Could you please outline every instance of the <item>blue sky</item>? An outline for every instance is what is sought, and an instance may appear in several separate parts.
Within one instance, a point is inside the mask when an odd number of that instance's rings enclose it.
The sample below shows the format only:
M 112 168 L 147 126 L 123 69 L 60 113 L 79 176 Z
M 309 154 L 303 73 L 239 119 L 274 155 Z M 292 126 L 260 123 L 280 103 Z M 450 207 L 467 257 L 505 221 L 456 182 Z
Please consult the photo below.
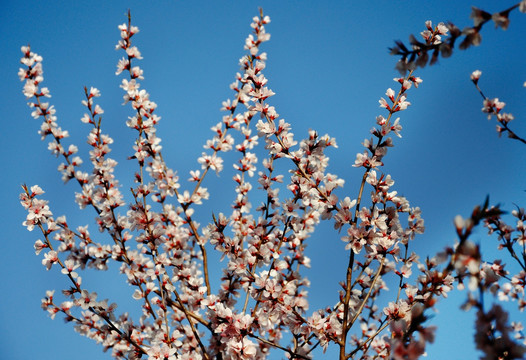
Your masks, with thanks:
M 77 334 L 59 318 L 52 322 L 39 306 L 47 288 L 60 290 L 67 284 L 58 271 L 46 272 L 31 247 L 40 234 L 27 232 L 21 224 L 26 216 L 18 201 L 21 183 L 42 185 L 55 214 L 67 213 L 72 224 L 93 226 L 94 214 L 78 211 L 73 203 L 75 184 L 63 185 L 57 172 L 58 160 L 51 156 L 37 133 L 40 123 L 31 118 L 17 75 L 21 45 L 31 44 L 33 50 L 44 57 L 45 86 L 49 87 L 61 126 L 71 133 L 71 140 L 85 150 L 86 127 L 81 125 L 83 86 L 101 89 L 100 105 L 105 109 L 103 128 L 115 139 L 112 155 L 120 163 L 118 175 L 127 176 L 133 169 L 126 162 L 135 134 L 124 125 L 130 110 L 123 106 L 119 78 L 114 75 L 116 62 L 122 55 L 113 49 L 119 37 L 117 26 L 125 21 L 126 10 L 131 9 L 133 21 L 141 30 L 135 41 L 145 59 L 140 64 L 146 75 L 142 83 L 156 103 L 162 120 L 158 129 L 168 163 L 185 178 L 211 134 L 208 129 L 221 119 L 220 103 L 232 96 L 228 86 L 233 81 L 251 20 L 261 5 L 272 20 L 267 29 L 272 39 L 263 46 L 269 57 L 265 72 L 275 96 L 270 100 L 280 115 L 290 123 L 297 138 L 303 137 L 310 128 L 335 136 L 340 149 L 331 152 L 331 171 L 346 179 L 345 193 L 356 198 L 361 171 L 351 167 L 377 115 L 382 114 L 377 101 L 393 83 L 395 59 L 386 48 L 423 30 L 425 21 L 451 21 L 461 28 L 470 25 L 471 4 L 491 12 L 504 9 L 516 1 L 478 1 L 468 2 L 404 0 L 400 1 L 267 1 L 263 2 L 103 1 L 75 2 L 3 1 L 0 14 L 1 80 L 0 85 L 3 132 L 3 166 L 0 215 L 2 220 L 0 263 L 3 293 L 0 297 L 0 344 L 3 358 L 13 360 L 38 359 L 110 359 L 109 354 L 101 355 L 101 348 Z M 510 211 L 515 204 L 525 205 L 525 165 L 520 156 L 523 145 L 497 136 L 494 125 L 480 111 L 483 102 L 468 78 L 473 70 L 480 69 L 483 73 L 480 85 L 488 96 L 501 98 L 516 118 L 512 125 L 518 134 L 526 134 L 524 103 L 526 74 L 524 39 L 526 15 L 514 11 L 508 31 L 496 30 L 489 24 L 484 28 L 482 46 L 455 52 L 451 58 L 416 72 L 424 81 L 419 89 L 411 89 L 408 98 L 413 105 L 400 115 L 404 131 L 384 160 L 384 171 L 394 176 L 396 190 L 422 209 L 427 231 L 411 245 L 421 256 L 432 255 L 456 239 L 451 220 L 459 213 L 466 215 L 490 193 L 491 199 Z M 339 236 L 325 226 L 314 234 L 308 251 L 312 261 L 310 298 L 312 310 L 333 303 L 346 263 Z M 442 302 L 434 321 L 439 327 L 435 346 L 429 347 L 429 358 L 476 358 L 471 345 L 474 313 L 462 313 L 457 307 L 467 294 L 459 293 Z M 105 297 L 120 296 L 130 289 L 119 287 L 122 279 L 114 268 L 108 273 L 96 273 L 84 278 Z M 213 197 L 209 206 L 221 206 L 222 180 L 212 179 L 208 187 Z M 493 251 L 495 244 L 480 228 L 473 237 L 485 251 Z M 134 303 L 123 300 L 123 310 Z

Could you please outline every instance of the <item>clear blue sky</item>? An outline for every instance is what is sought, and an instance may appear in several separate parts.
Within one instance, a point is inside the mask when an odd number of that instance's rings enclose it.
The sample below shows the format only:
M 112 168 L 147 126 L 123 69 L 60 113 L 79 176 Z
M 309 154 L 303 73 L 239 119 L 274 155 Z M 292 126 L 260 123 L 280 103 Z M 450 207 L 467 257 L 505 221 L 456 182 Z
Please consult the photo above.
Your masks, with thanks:
M 61 127 L 70 131 L 72 141 L 84 150 L 86 127 L 81 125 L 83 86 L 95 86 L 101 90 L 100 104 L 105 110 L 103 127 L 115 140 L 112 155 L 120 164 L 118 175 L 131 173 L 126 161 L 135 134 L 124 125 L 130 110 L 122 105 L 120 79 L 115 76 L 115 64 L 122 54 L 113 50 L 119 36 L 117 25 L 123 23 L 129 7 L 135 24 L 142 30 L 135 40 L 145 59 L 140 63 L 145 72 L 144 86 L 158 105 L 158 114 L 163 117 L 158 132 L 163 141 L 165 159 L 186 179 L 210 134 L 208 129 L 221 119 L 220 103 L 232 96 L 228 86 L 233 81 L 251 20 L 261 5 L 272 20 L 267 28 L 272 40 L 263 46 L 269 57 L 266 72 L 270 88 L 277 94 L 271 100 L 280 115 L 292 124 L 296 138 L 304 137 L 309 127 L 336 137 L 340 149 L 331 152 L 331 171 L 346 179 L 345 193 L 356 198 L 361 171 L 350 167 L 377 115 L 382 114 L 377 102 L 398 75 L 394 69 L 396 59 L 386 51 L 395 41 L 423 31 L 425 21 L 451 21 L 461 28 L 470 25 L 471 4 L 492 12 L 501 10 L 517 1 L 338 1 L 194 1 L 79 1 L 3 1 L 0 13 L 0 78 L 3 133 L 1 145 L 3 160 L 0 215 L 2 227 L 0 261 L 2 292 L 0 299 L 0 358 L 12 360 L 41 359 L 109 359 L 109 354 L 102 355 L 100 347 L 77 334 L 58 317 L 52 322 L 39 306 L 47 288 L 59 290 L 68 285 L 58 271 L 46 272 L 32 248 L 40 234 L 27 232 L 21 225 L 26 215 L 18 201 L 21 183 L 40 184 L 46 191 L 55 214 L 69 213 L 68 220 L 76 225 L 93 224 L 94 213 L 77 211 L 73 201 L 76 184 L 63 185 L 56 169 L 59 163 L 49 152 L 37 133 L 40 123 L 32 119 L 17 76 L 21 45 L 31 44 L 33 50 L 44 57 L 45 86 L 50 89 Z M 518 134 L 526 134 L 525 87 L 526 75 L 524 37 L 526 30 L 526 15 L 514 11 L 508 32 L 485 26 L 481 47 L 455 52 L 452 57 L 415 73 L 425 80 L 419 89 L 409 91 L 410 110 L 401 113 L 404 130 L 385 160 L 385 171 L 394 176 L 396 190 L 422 209 L 427 231 L 412 244 L 420 256 L 432 255 L 456 239 L 451 220 L 459 213 L 466 215 L 488 195 L 511 211 L 515 203 L 526 205 L 526 164 L 520 160 L 525 146 L 497 136 L 494 125 L 480 111 L 482 101 L 468 77 L 476 68 L 484 72 L 480 84 L 489 97 L 500 97 L 517 119 L 512 125 Z M 339 236 L 324 226 L 310 240 L 311 310 L 334 303 L 346 262 Z M 477 358 L 471 345 L 474 313 L 462 313 L 457 307 L 467 294 L 461 292 L 440 304 L 440 312 L 433 321 L 439 326 L 436 345 L 429 348 L 429 359 Z M 129 291 L 114 267 L 109 273 L 99 273 L 83 277 L 102 298 L 118 297 Z M 210 206 L 221 202 L 221 183 L 212 178 L 207 186 L 213 196 Z M 479 229 L 474 239 L 482 244 L 483 251 L 496 247 Z M 121 309 L 127 309 L 134 301 L 124 300 Z

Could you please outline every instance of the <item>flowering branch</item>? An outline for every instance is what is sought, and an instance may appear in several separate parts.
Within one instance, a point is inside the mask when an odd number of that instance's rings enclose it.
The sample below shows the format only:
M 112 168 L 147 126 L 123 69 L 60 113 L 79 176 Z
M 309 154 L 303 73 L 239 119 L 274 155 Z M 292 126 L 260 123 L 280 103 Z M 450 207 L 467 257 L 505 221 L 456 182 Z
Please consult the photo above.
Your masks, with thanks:
M 482 73 L 478 69 L 471 74 L 471 79 L 473 83 L 476 87 L 483 99 L 483 106 L 482 111 L 488 114 L 488 120 L 491 119 L 492 115 L 495 116 L 499 124 L 497 127 L 497 132 L 499 136 L 503 133 L 508 133 L 508 137 L 519 141 L 526 145 L 526 140 L 522 138 L 509 128 L 509 124 L 514 118 L 513 114 L 501 112 L 505 105 L 505 103 L 498 100 L 498 98 L 491 99 L 486 97 L 482 91 L 478 84 L 480 77 Z
M 75 293 L 81 294 L 75 301 L 75 305 L 82 307 L 82 309 L 88 309 L 93 313 L 102 318 L 110 327 L 109 332 L 114 331 L 132 345 L 136 351 L 146 354 L 146 351 L 130 337 L 123 333 L 110 319 L 117 305 L 107 306 L 107 300 L 100 302 L 95 301 L 97 294 L 88 292 L 80 287 L 81 279 L 73 270 L 79 266 L 69 259 L 65 261 L 65 264 L 61 261 L 48 236 L 58 228 L 53 218 L 46 201 L 36 199 L 36 196 L 40 195 L 44 192 L 38 186 L 34 186 L 29 189 L 24 184 L 23 188 L 24 192 L 21 196 L 22 205 L 30 212 L 25 223 L 28 227 L 38 226 L 45 238 L 45 244 L 38 241 L 35 247 L 38 254 L 44 247 L 50 250 L 46 255 L 42 263 L 49 270 L 54 263 L 58 264 L 61 268 L 61 272 L 67 276 L 73 285 L 73 287 L 68 293 L 73 299 Z M 52 292 L 48 292 L 47 300 L 43 302 L 43 308 L 54 314 L 60 309 L 53 304 Z M 72 307 L 73 303 L 61 305 L 61 311 L 70 316 L 69 309 Z M 84 321 L 77 319 L 78 323 L 84 323 Z M 43 228 L 45 223 L 48 229 Z
M 402 41 L 395 41 L 395 46 L 389 49 L 392 55 L 396 55 L 401 57 L 395 68 L 403 74 L 407 71 L 416 69 L 416 67 L 422 67 L 435 64 L 438 60 L 439 55 L 445 58 L 451 57 L 457 39 L 464 37 L 459 46 L 461 50 L 467 49 L 471 46 L 478 46 L 481 42 L 481 37 L 480 32 L 485 24 L 492 20 L 496 26 L 506 30 L 509 25 L 509 13 L 518 8 L 521 13 L 526 13 L 526 1 L 522 0 L 520 2 L 502 11 L 491 14 L 475 7 L 472 7 L 472 12 L 470 16 L 473 20 L 474 26 L 464 28 L 462 31 L 452 23 L 440 23 L 434 28 L 429 20 L 426 24 L 427 30 L 420 33 L 425 42 L 418 41 L 413 34 L 409 37 L 410 46 L 406 46 Z M 449 31 L 450 36 L 442 40 L 442 37 Z
M 417 358 L 425 353 L 426 344 L 433 341 L 434 327 L 425 324 L 439 297 L 446 297 L 456 279 L 460 284 L 466 278 L 483 293 L 498 281 L 482 277 L 491 273 L 507 280 L 512 288 L 502 287 L 503 296 L 519 298 L 526 274 L 524 210 L 517 211 L 517 227 L 512 231 L 500 220 L 501 210 L 486 203 L 475 210 L 469 220 L 456 219 L 459 246 L 420 263 L 417 255 L 409 251 L 409 242 L 425 230 L 420 209 L 393 190 L 394 180 L 381 170 L 389 147 L 395 146 L 391 134 L 401 137 L 400 119 L 392 116 L 408 108 L 407 92 L 413 85 L 416 89 L 423 80 L 413 75 L 413 62 L 423 66 L 426 51 L 445 52 L 461 33 L 450 25 L 426 23 L 423 45 L 415 41 L 413 52 L 399 44 L 398 52 L 409 75 L 394 79 L 400 90 L 389 89 L 379 103 L 389 114 L 378 116 L 370 138 L 363 141 L 364 151 L 357 154 L 353 166 L 364 170 L 355 199 L 339 196 L 345 181 L 329 171 L 328 148 L 337 147 L 335 139 L 310 129 L 305 139 L 297 141 L 289 125 L 268 101 L 274 95 L 264 74 L 267 56 L 260 47 L 271 38 L 265 28 L 271 19 L 261 11 L 251 22 L 252 32 L 245 41 L 246 54 L 239 61 L 241 69 L 231 87 L 235 95 L 221 104 L 226 114 L 212 129 L 213 135 L 204 145 L 205 151 L 197 160 L 202 168 L 190 172 L 189 190 L 184 190 L 176 171 L 166 165 L 156 127 L 161 118 L 156 113 L 157 105 L 140 83 L 145 73 L 136 63 L 143 57 L 131 40 L 140 30 L 132 24 L 130 12 L 126 23 L 119 26 L 120 38 L 116 48 L 126 53 L 117 64 L 116 75 L 127 74 L 121 83 L 124 101 L 133 109 L 126 125 L 137 133 L 129 158 L 138 164 L 127 204 L 113 173 L 117 162 L 108 156 L 113 139 L 101 132 L 103 110 L 94 101 L 101 94 L 96 88 L 84 88 L 86 113 L 80 121 L 92 125 L 88 137 L 91 173 L 80 171 L 81 160 L 74 145 L 64 150 L 63 140 L 68 134 L 57 126 L 54 108 L 41 100 L 50 94 L 42 85 L 42 58 L 24 46 L 20 75 L 35 118 L 42 118 L 41 137 L 51 136 L 50 151 L 64 159 L 59 168 L 64 180 L 76 179 L 82 190 L 74 197 L 80 208 L 93 207 L 99 230 L 110 237 L 108 244 L 94 242 L 86 225 L 71 230 L 64 216 L 54 219 L 46 201 L 39 198 L 43 191 L 37 186 L 25 187 L 19 199 L 28 212 L 24 225 L 30 230 L 38 226 L 45 239 L 34 242 L 37 254 L 44 251 L 42 263 L 49 271 L 56 263 L 74 286 L 62 292 L 73 300 L 57 305 L 48 291 L 42 305 L 53 317 L 60 312 L 77 325 L 75 330 L 101 343 L 117 359 L 135 359 L 145 355 L 150 359 L 267 359 L 275 348 L 290 358 L 311 359 L 315 348 L 337 344 L 340 360 L 355 358 Z M 336 304 L 308 313 L 307 287 L 311 284 L 302 271 L 311 265 L 305 251 L 310 236 L 322 220 L 331 220 L 350 254 Z M 97 295 L 81 288 L 81 279 L 74 270 L 88 266 L 105 271 L 110 260 L 117 261 L 143 311 L 139 322 L 135 322 L 125 313 L 116 318 L 114 304 L 96 300 Z M 235 150 L 239 157 L 233 164 L 232 184 L 235 191 L 231 213 L 214 213 L 205 227 L 197 222 L 202 203 L 211 197 L 204 185 L 210 171 L 223 172 L 222 153 Z M 482 222 L 499 236 L 503 245 L 524 271 L 510 278 L 498 262 L 482 267 L 479 249 L 468 240 L 473 226 Z M 499 113 L 503 105 L 497 100 L 485 105 L 512 137 L 524 142 L 507 127 L 509 116 Z M 209 252 L 218 251 L 225 266 L 215 280 L 209 268 Z M 259 206 L 252 210 L 253 190 L 251 180 L 255 175 L 264 195 Z M 493 18 L 504 29 L 509 11 L 526 7 L 524 1 Z M 389 273 L 395 277 L 397 289 L 393 294 L 387 291 Z M 477 11 L 477 32 L 488 19 L 486 13 Z M 276 170 L 276 164 L 285 162 L 290 170 L 285 175 Z M 490 311 L 479 316 L 487 322 L 497 321 Z M 476 36 L 466 34 L 466 46 L 476 43 Z M 412 265 L 418 266 L 419 276 L 412 277 Z M 261 140 L 265 151 L 255 151 Z M 392 295 L 392 301 L 384 302 L 383 296 Z M 451 31 L 449 42 L 441 41 Z M 522 253 L 513 247 L 522 243 Z M 522 296 L 518 307 L 526 306 Z M 75 306 L 81 315 L 71 313 Z M 490 333 L 493 340 L 500 334 Z
M 526 342 L 521 334 L 522 324 L 515 322 L 508 326 L 508 312 L 495 303 L 489 311 L 485 311 L 483 302 L 484 294 L 488 292 L 507 300 L 508 296 L 518 301 L 519 310 L 523 311 L 526 306 L 524 298 L 524 287 L 526 283 L 526 270 L 524 266 L 526 258 L 525 241 L 521 235 L 512 238 L 513 229 L 504 223 L 501 219 L 502 212 L 498 206 L 489 207 L 487 198 L 483 206 L 475 208 L 470 218 L 464 220 L 460 215 L 455 218 L 455 224 L 460 241 L 455 250 L 447 269 L 455 269 L 459 283 L 461 285 L 464 278 L 469 277 L 469 288 L 472 292 L 478 290 L 480 294 L 478 300 L 470 293 L 464 306 L 465 310 L 473 306 L 478 309 L 477 314 L 475 340 L 477 348 L 484 352 L 488 358 L 519 359 L 523 357 L 526 352 Z M 473 228 L 481 222 L 484 222 L 485 226 L 490 230 L 490 234 L 494 232 L 499 235 L 499 239 L 503 242 L 499 248 L 506 248 L 511 256 L 515 259 L 522 269 L 519 273 L 510 277 L 500 260 L 482 263 L 479 247 L 468 240 Z M 517 231 L 522 232 L 523 228 L 524 210 L 516 211 L 512 214 L 518 218 Z M 522 250 L 522 260 L 518 257 L 514 250 L 516 243 Z M 523 344 L 518 343 L 512 339 L 522 340 Z M 500 284 L 501 279 L 508 280 Z M 511 336 L 512 330 L 516 335 Z

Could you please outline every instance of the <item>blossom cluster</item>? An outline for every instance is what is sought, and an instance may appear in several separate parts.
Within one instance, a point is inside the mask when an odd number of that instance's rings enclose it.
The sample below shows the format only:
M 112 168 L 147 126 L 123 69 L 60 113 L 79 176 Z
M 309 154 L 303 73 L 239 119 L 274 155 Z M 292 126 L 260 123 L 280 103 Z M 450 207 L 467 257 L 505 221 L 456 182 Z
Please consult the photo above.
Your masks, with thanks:
M 18 72 L 34 118 L 42 120 L 40 135 L 49 141 L 48 149 L 62 161 L 58 168 L 64 182 L 74 180 L 80 187 L 74 198 L 80 209 L 92 209 L 96 214 L 96 226 L 107 238 L 98 242 L 86 225 L 71 227 L 64 216 L 54 216 L 40 186 L 24 186 L 19 200 L 28 213 L 24 224 L 30 232 L 38 228 L 44 237 L 33 245 L 46 270 L 58 267 L 70 285 L 62 291 L 63 301 L 58 300 L 54 291 L 48 291 L 41 305 L 53 318 L 60 313 L 81 334 L 98 342 L 117 359 L 264 359 L 281 350 L 287 358 L 310 359 L 316 348 L 339 347 L 340 359 L 415 359 L 425 354 L 427 344 L 434 341 L 435 328 L 428 320 L 439 298 L 467 280 L 469 290 L 489 291 L 501 300 L 513 299 L 523 311 L 526 267 L 516 249 L 524 256 L 526 221 L 523 208 L 513 214 L 518 219 L 514 229 L 501 220 L 501 210 L 483 205 L 467 220 L 455 219 L 460 244 L 422 262 L 410 248 L 411 241 L 425 230 L 420 208 L 413 205 L 395 189 L 395 179 L 382 171 L 388 149 L 395 145 L 394 137 L 401 138 L 402 127 L 399 113 L 409 108 L 408 92 L 423 82 L 411 69 L 405 77 L 394 78 L 396 89 L 389 88 L 379 102 L 383 114 L 377 116 L 369 138 L 363 139 L 363 151 L 357 154 L 353 166 L 363 174 L 356 198 L 344 194 L 345 180 L 329 171 L 328 150 L 338 147 L 334 138 L 310 130 L 305 139 L 298 139 L 270 101 L 274 93 L 265 74 L 267 55 L 260 47 L 271 38 L 266 29 L 271 19 L 262 13 L 252 19 L 252 32 L 245 41 L 245 55 L 239 60 L 240 70 L 230 88 L 234 95 L 222 103 L 223 118 L 211 128 L 213 132 L 186 183 L 166 163 L 156 125 L 162 120 L 156 113 L 157 105 L 141 85 L 145 72 L 137 63 L 143 56 L 133 41 L 140 30 L 129 21 L 119 26 L 120 38 L 115 48 L 124 54 L 117 64 L 116 75 L 122 76 L 123 99 L 132 112 L 125 124 L 137 135 L 128 156 L 137 165 L 132 188 L 125 194 L 114 173 L 118 162 L 110 157 L 112 138 L 103 133 L 103 110 L 96 102 L 102 93 L 96 88 L 85 88 L 83 124 L 88 126 L 89 164 L 84 164 L 75 145 L 64 146 L 68 133 L 58 126 L 55 108 L 43 100 L 51 95 L 43 83 L 42 57 L 22 46 L 24 68 Z M 310 282 L 303 274 L 312 265 L 305 249 L 319 223 L 329 220 L 340 235 L 349 263 L 340 281 L 341 289 L 322 309 L 309 310 L 308 293 Z M 117 262 L 142 312 L 138 320 L 117 311 L 117 306 L 87 288 L 78 272 L 88 267 L 106 271 L 109 262 Z M 525 341 L 520 322 L 508 326 L 499 306 L 487 312 L 471 296 L 467 304 L 479 308 L 480 331 L 476 345 L 487 354 L 493 338 L 501 348 L 513 346 L 514 356 L 524 353 L 512 338 Z M 468 240 L 472 228 L 481 222 L 498 235 L 502 245 L 524 269 L 511 277 L 499 260 L 484 263 L 478 247 Z M 203 206 L 211 197 L 205 185 L 211 172 L 223 173 L 225 152 L 234 152 L 231 211 L 215 213 Z M 427 22 L 422 35 L 426 47 L 440 47 L 452 26 Z M 513 118 L 500 113 L 504 103 L 485 100 L 485 111 L 506 124 Z M 221 274 L 212 274 L 209 253 L 219 252 L 223 266 Z M 479 72 L 471 77 L 477 85 Z M 279 171 L 284 163 L 289 172 Z
M 485 96 L 483 92 L 479 86 L 479 81 L 482 74 L 481 70 L 475 70 L 471 75 L 471 79 L 474 84 L 479 92 L 483 99 L 483 105 L 482 112 L 487 113 L 489 121 L 493 117 L 495 117 L 498 123 L 496 127 L 496 130 L 500 137 L 503 133 L 507 133 L 509 138 L 514 139 L 523 143 L 526 144 L 526 140 L 518 135 L 509 127 L 509 123 L 514 120 L 514 116 L 510 113 L 503 112 L 502 110 L 506 104 L 497 98 L 490 99 Z
M 401 41 L 395 41 L 395 46 L 389 49 L 392 55 L 400 56 L 400 60 L 397 62 L 396 69 L 403 74 L 410 70 L 437 63 L 439 56 L 446 58 L 451 56 L 457 40 L 463 38 L 459 45 L 459 49 L 466 49 L 472 46 L 479 46 L 482 40 L 481 31 L 484 25 L 490 21 L 494 21 L 495 27 L 507 30 L 510 22 L 509 15 L 513 10 L 517 9 L 522 13 L 526 13 L 526 0 L 521 0 L 520 2 L 504 10 L 492 14 L 476 7 L 472 6 L 472 12 L 470 16 L 473 21 L 473 26 L 462 29 L 450 22 L 446 24 L 440 23 L 433 27 L 430 21 L 426 22 L 427 29 L 420 34 L 425 42 L 420 41 L 412 34 L 409 40 L 410 46 L 405 44 Z
M 475 207 L 471 216 L 467 220 L 458 215 L 455 221 L 459 241 L 455 248 L 448 251 L 450 261 L 446 269 L 455 269 L 456 279 L 460 288 L 464 288 L 464 280 L 468 278 L 468 287 L 470 291 L 463 307 L 466 311 L 474 307 L 477 311 L 475 339 L 476 347 L 484 353 L 483 359 L 521 359 L 526 353 L 526 340 L 524 335 L 522 322 L 517 320 L 509 322 L 509 312 L 499 304 L 494 302 L 488 311 L 485 306 L 485 294 L 489 295 L 503 304 L 510 301 L 515 301 L 519 312 L 523 312 L 526 306 L 525 295 L 526 275 L 524 229 L 525 211 L 521 208 L 511 213 L 516 219 L 515 227 L 506 224 L 503 218 L 503 211 L 497 206 L 489 206 L 488 200 L 481 206 Z M 499 250 L 506 251 L 516 266 L 509 264 L 508 268 L 502 259 L 484 259 L 480 251 L 480 247 L 469 240 L 473 230 L 480 222 L 489 230 L 489 234 L 498 234 Z

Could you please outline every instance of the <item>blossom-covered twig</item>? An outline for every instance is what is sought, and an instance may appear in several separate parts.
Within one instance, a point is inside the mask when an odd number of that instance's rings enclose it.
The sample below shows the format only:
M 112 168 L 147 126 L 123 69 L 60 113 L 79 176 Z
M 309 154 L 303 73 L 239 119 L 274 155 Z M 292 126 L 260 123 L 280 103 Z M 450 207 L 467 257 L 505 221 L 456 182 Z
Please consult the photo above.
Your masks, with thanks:
M 501 101 L 497 98 L 491 99 L 486 97 L 482 91 L 478 84 L 481 74 L 482 74 L 480 70 L 475 70 L 471 75 L 471 79 L 483 99 L 483 106 L 482 111 L 488 114 L 488 119 L 494 116 L 499 124 L 496 128 L 497 132 L 500 137 L 503 133 L 507 133 L 509 138 L 514 139 L 526 144 L 526 140 L 518 135 L 513 131 L 509 127 L 509 123 L 514 120 L 514 116 L 510 113 L 501 112 L 505 105 L 505 103 Z
M 133 111 L 126 124 L 137 133 L 129 158 L 138 164 L 127 202 L 113 171 L 118 163 L 108 156 L 112 139 L 102 133 L 102 109 L 94 101 L 101 94 L 96 88 L 85 89 L 83 122 L 91 126 L 89 134 L 91 173 L 80 171 L 81 160 L 74 145 L 64 150 L 63 140 L 68 134 L 57 126 L 54 108 L 42 100 L 50 94 L 42 87 L 42 58 L 24 46 L 20 75 L 35 118 L 42 118 L 41 136 L 51 135 L 50 150 L 65 161 L 59 168 L 65 181 L 75 178 L 82 189 L 75 197 L 80 208 L 93 207 L 98 228 L 109 237 L 108 243 L 94 241 L 86 225 L 71 229 L 64 217 L 54 218 L 39 186 L 25 187 L 20 199 L 28 213 L 24 224 L 30 231 L 37 226 L 45 238 L 34 243 L 37 254 L 43 252 L 42 264 L 48 269 L 58 266 L 74 285 L 62 293 L 72 299 L 57 305 L 53 292 L 47 292 L 42 306 L 53 317 L 62 312 L 80 333 L 100 342 L 117 359 L 135 359 L 145 355 L 150 359 L 267 359 L 274 348 L 290 358 L 310 359 L 317 347 L 339 346 L 339 360 L 355 358 L 409 359 L 424 355 L 426 344 L 434 340 L 434 328 L 426 322 L 439 297 L 446 297 L 456 281 L 467 279 L 482 290 L 497 285 L 480 274 L 490 274 L 489 268 L 512 285 L 514 290 L 501 286 L 502 296 L 515 296 L 523 307 L 519 294 L 525 275 L 508 276 L 498 262 L 482 268 L 479 249 L 467 240 L 474 225 L 483 221 L 500 236 L 503 245 L 526 271 L 526 255 L 513 247 L 524 243 L 524 210 L 517 212 L 516 238 L 500 219 L 500 210 L 485 205 L 472 213 L 471 222 L 456 219 L 460 245 L 421 263 L 408 244 L 425 229 L 420 209 L 394 191 L 394 180 L 382 171 L 388 148 L 394 146 L 393 134 L 401 138 L 402 125 L 395 114 L 408 108 L 407 91 L 421 83 L 410 65 L 408 76 L 394 79 L 399 90 L 388 89 L 379 102 L 388 115 L 380 115 L 352 165 L 363 170 L 355 199 L 341 194 L 345 181 L 329 171 L 328 149 L 337 147 L 335 139 L 310 129 L 305 139 L 297 140 L 290 124 L 281 118 L 269 100 L 274 94 L 265 75 L 267 55 L 260 48 L 271 38 L 265 29 L 271 19 L 261 11 L 251 22 L 252 32 L 245 41 L 246 53 L 239 62 L 241 69 L 231 87 L 235 96 L 221 104 L 226 114 L 212 129 L 213 133 L 198 161 L 202 168 L 191 171 L 187 191 L 175 170 L 167 167 L 157 129 L 157 105 L 140 83 L 145 72 L 135 63 L 143 57 L 131 40 L 140 30 L 132 24 L 130 12 L 126 23 L 119 26 L 120 37 L 117 49 L 126 53 L 117 66 L 117 75 L 128 74 L 121 82 L 125 101 Z M 306 269 L 312 264 L 305 250 L 312 234 L 322 220 L 330 220 L 343 241 L 348 260 L 338 296 L 328 306 L 308 312 Z M 115 315 L 115 308 L 82 287 L 76 269 L 88 266 L 105 271 L 108 261 L 117 261 L 143 312 L 138 322 L 127 314 Z M 232 183 L 235 194 L 230 213 L 216 213 L 201 205 L 211 197 L 205 187 L 211 170 L 221 174 L 225 165 L 220 153 L 236 150 Z M 452 38 L 459 37 L 451 26 L 427 24 L 420 53 L 405 53 L 405 65 L 414 61 L 424 62 L 422 53 L 448 47 L 441 39 L 451 31 Z M 210 252 L 217 250 L 224 265 L 221 274 L 210 273 L 208 261 Z M 508 11 L 526 6 L 521 2 L 493 19 L 505 29 Z M 395 277 L 395 292 L 387 292 L 388 276 Z M 255 176 L 263 196 L 256 195 L 251 180 Z M 485 13 L 478 13 L 480 27 L 487 21 Z M 277 171 L 282 162 L 287 165 L 288 172 Z M 196 220 L 210 219 L 203 227 Z M 518 335 L 521 325 L 513 324 Z M 420 274 L 411 276 L 415 266 Z M 261 203 L 252 209 L 255 198 Z M 263 149 L 255 150 L 261 141 Z
M 526 284 L 526 273 L 525 264 L 526 256 L 523 225 L 524 215 L 524 208 L 513 212 L 514 216 L 518 218 L 516 230 L 505 224 L 501 218 L 503 214 L 498 205 L 490 207 L 488 198 L 482 207 L 476 206 L 470 218 L 464 220 L 460 215 L 455 218 L 455 225 L 460 242 L 452 252 L 451 260 L 446 269 L 454 270 L 460 286 L 463 287 L 463 280 L 468 277 L 470 293 L 463 307 L 466 310 L 474 306 L 477 310 L 475 341 L 476 347 L 485 354 L 486 358 L 521 359 L 526 352 L 526 341 L 521 333 L 522 325 L 518 320 L 508 325 L 508 312 L 495 303 L 490 310 L 486 310 L 483 303 L 485 294 L 490 293 L 502 300 L 512 299 L 517 301 L 518 309 L 522 312 L 526 306 L 526 302 L 524 298 L 524 288 Z M 500 259 L 483 262 L 479 247 L 468 240 L 473 230 L 479 223 L 483 223 L 490 230 L 490 234 L 497 233 L 500 241 L 499 249 L 505 249 L 520 266 L 521 270 L 516 274 L 511 276 Z M 521 257 L 517 256 L 515 246 L 520 250 Z M 478 297 L 472 296 L 475 291 L 480 292 Z M 515 231 L 519 232 L 516 237 L 511 237 Z
M 467 27 L 461 30 L 451 22 L 446 24 L 440 22 L 437 26 L 433 27 L 430 21 L 426 23 L 428 29 L 420 33 L 425 42 L 418 41 L 414 35 L 411 35 L 409 40 L 410 46 L 406 46 L 402 41 L 395 41 L 395 46 L 389 49 L 391 54 L 402 57 L 397 63 L 396 67 L 403 75 L 406 71 L 413 70 L 417 67 L 425 67 L 428 63 L 433 66 L 438 60 L 439 55 L 446 58 L 451 56 L 458 39 L 464 37 L 460 43 L 459 48 L 466 49 L 472 46 L 478 46 L 481 42 L 481 37 L 480 33 L 484 25 L 491 20 L 495 23 L 495 26 L 506 30 L 509 25 L 509 13 L 518 8 L 521 13 L 526 12 L 526 1 L 522 0 L 520 2 L 504 10 L 492 14 L 472 6 L 472 12 L 470 16 L 475 24 L 471 27 Z M 446 36 L 449 31 L 449 37 Z

